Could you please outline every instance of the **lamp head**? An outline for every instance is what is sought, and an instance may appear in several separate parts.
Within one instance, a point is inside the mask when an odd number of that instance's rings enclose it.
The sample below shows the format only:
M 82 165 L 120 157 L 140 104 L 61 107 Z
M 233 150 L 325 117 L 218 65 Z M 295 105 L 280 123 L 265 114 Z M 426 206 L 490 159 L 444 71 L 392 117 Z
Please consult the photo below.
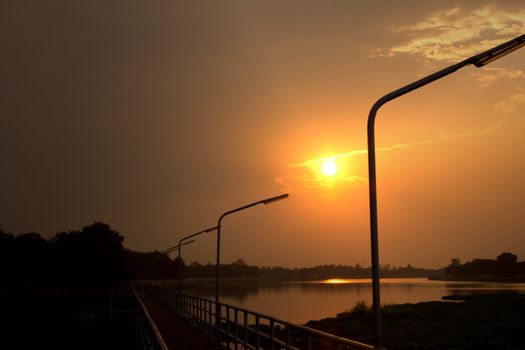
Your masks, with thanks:
M 510 53 L 524 46 L 525 46 L 525 34 L 520 36 L 494 48 L 483 53 L 475 57 L 473 63 L 477 67 L 482 67 Z
M 193 240 L 188 241 L 181 244 L 180 246 L 182 246 L 193 243 L 194 242 L 195 242 L 194 238 Z
M 289 197 L 289 194 L 283 194 L 278 196 L 277 196 L 263 200 L 261 202 L 266 205 L 277 201 L 285 199 Z

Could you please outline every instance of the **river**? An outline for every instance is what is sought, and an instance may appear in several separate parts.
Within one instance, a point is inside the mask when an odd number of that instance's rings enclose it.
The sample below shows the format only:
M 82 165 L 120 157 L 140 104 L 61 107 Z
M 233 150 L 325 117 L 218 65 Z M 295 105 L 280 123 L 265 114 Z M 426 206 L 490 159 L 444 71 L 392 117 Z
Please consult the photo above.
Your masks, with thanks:
M 296 323 L 305 323 L 310 320 L 316 320 L 334 316 L 338 313 L 350 309 L 357 303 L 361 301 L 371 304 L 372 289 L 370 279 L 354 279 L 292 282 L 288 281 L 276 282 L 231 279 L 221 281 L 221 302 L 234 305 Z M 466 282 L 432 281 L 425 278 L 383 278 L 381 282 L 381 304 L 390 304 L 415 303 L 426 301 L 439 301 L 443 296 L 450 295 L 482 293 L 492 293 L 510 291 L 525 293 L 525 283 Z M 207 281 L 191 281 L 184 283 L 183 292 L 210 298 L 214 296 L 214 285 L 212 279 Z M 171 286 L 175 288 L 176 284 Z

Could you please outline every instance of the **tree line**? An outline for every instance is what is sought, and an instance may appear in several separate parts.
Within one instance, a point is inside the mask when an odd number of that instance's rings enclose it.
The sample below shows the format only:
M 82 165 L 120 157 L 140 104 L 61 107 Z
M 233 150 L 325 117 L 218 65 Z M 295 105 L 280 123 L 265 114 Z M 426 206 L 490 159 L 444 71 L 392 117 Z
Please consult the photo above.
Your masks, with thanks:
M 261 278 L 266 279 L 293 280 L 333 279 L 366 278 L 371 276 L 371 267 L 364 267 L 359 264 L 353 266 L 329 264 L 300 268 L 288 268 L 280 266 L 269 266 L 263 267 L 247 265 L 244 259 L 239 259 L 231 264 L 226 264 L 221 267 L 221 277 Z M 443 270 L 436 270 L 412 267 L 409 263 L 406 267 L 394 267 L 387 265 L 381 267 L 380 272 L 382 277 L 427 277 L 441 273 Z M 215 265 L 210 264 L 201 264 L 197 262 L 193 262 L 184 268 L 183 272 L 185 277 L 202 278 L 211 278 L 215 276 Z
M 105 223 L 97 222 L 77 230 L 57 233 L 48 239 L 44 238 L 38 233 L 33 233 L 14 234 L 6 232 L 0 227 L 0 285 L 19 286 L 76 285 L 107 285 L 115 282 L 139 278 L 143 278 L 144 268 L 147 262 L 152 261 L 161 257 L 161 252 L 135 252 L 124 248 L 123 243 L 124 237 Z M 170 266 L 173 271 L 173 262 Z
M 474 259 L 462 264 L 459 258 L 453 258 L 450 265 L 445 268 L 445 275 L 449 277 L 484 277 L 482 276 L 499 278 L 503 279 L 508 278 L 515 278 L 519 277 L 525 281 L 525 261 L 519 262 L 516 255 L 508 252 L 504 252 L 497 256 L 496 259 Z
M 38 233 L 15 234 L 6 232 L 0 227 L 0 285 L 21 286 L 72 285 L 106 285 L 120 281 L 151 278 L 152 279 L 177 278 L 182 271 L 184 277 L 193 278 L 214 278 L 216 265 L 194 262 L 186 266 L 184 260 L 173 259 L 159 251 L 147 252 L 140 252 L 127 249 L 123 246 L 124 237 L 106 223 L 96 222 L 77 230 L 57 233 L 48 239 L 44 238 Z M 241 258 L 232 263 L 221 265 L 221 277 L 280 279 L 287 280 L 325 279 L 336 278 L 367 278 L 371 275 L 370 267 L 337 265 L 322 265 L 304 268 L 268 267 L 250 266 Z M 417 268 L 408 265 L 404 267 L 393 267 L 386 265 L 381 268 L 381 277 L 426 277 L 436 273 L 436 270 Z

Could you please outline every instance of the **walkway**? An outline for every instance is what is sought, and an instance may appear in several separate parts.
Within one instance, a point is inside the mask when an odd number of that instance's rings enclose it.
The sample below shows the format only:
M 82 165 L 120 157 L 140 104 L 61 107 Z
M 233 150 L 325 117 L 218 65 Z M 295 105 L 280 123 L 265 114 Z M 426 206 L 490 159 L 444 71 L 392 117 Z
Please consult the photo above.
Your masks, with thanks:
M 214 350 L 223 349 L 214 340 L 209 338 L 200 330 L 191 326 L 177 316 L 176 313 L 154 299 L 145 290 L 138 290 L 137 294 L 147 309 L 151 317 L 155 323 L 161 335 L 169 349 L 174 350 L 184 350 L 191 349 Z

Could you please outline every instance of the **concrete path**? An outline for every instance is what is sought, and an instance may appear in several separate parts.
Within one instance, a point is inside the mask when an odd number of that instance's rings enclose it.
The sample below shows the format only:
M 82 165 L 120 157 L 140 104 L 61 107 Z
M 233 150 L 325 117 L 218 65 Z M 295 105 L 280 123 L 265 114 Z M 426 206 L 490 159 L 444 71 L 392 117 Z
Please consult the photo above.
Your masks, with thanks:
M 177 316 L 175 312 L 171 310 L 150 296 L 145 290 L 137 291 L 137 294 L 145 306 L 156 325 L 161 335 L 169 349 L 174 350 L 214 350 L 223 349 L 214 340 L 210 338 L 204 333 L 197 328 L 193 327 Z

